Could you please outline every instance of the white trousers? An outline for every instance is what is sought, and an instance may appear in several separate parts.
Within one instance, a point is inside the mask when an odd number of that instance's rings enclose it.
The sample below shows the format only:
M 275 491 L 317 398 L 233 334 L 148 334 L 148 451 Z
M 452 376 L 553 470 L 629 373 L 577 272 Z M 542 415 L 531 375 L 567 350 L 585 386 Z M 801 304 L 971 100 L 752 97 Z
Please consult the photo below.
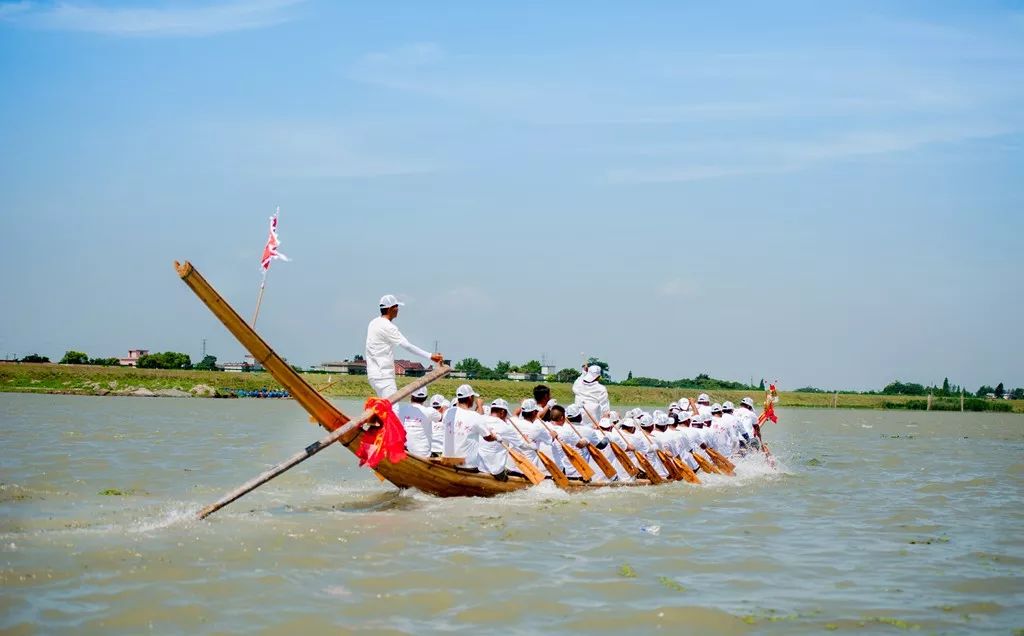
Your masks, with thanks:
M 378 397 L 388 397 L 397 392 L 397 385 L 394 378 L 368 378 L 371 387 L 376 393 Z

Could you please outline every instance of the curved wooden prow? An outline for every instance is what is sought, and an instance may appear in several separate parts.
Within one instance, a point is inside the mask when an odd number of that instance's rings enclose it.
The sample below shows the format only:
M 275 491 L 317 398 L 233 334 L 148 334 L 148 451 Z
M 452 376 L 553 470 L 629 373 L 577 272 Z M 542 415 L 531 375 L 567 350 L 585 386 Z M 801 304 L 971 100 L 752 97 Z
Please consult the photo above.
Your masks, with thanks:
M 329 431 L 334 431 L 351 420 L 335 407 L 282 359 L 220 295 L 188 260 L 184 264 L 174 261 L 175 268 L 183 281 L 187 284 L 228 330 L 254 357 L 294 398 L 312 417 Z M 358 434 L 357 429 L 341 440 L 345 444 Z

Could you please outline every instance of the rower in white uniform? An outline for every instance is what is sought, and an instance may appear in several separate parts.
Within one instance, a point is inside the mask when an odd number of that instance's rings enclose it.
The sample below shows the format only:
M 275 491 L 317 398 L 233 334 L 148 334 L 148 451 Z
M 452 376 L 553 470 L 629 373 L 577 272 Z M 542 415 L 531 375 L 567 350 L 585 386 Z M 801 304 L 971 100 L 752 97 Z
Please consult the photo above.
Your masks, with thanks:
M 572 386 L 575 397 L 575 403 L 586 409 L 595 421 L 599 421 L 604 414 L 611 410 L 607 389 L 599 382 L 602 375 L 602 368 L 598 365 L 591 365 L 585 369 L 583 374 L 578 377 Z
M 433 434 L 433 423 L 440 420 L 440 414 L 425 404 L 428 396 L 426 388 L 424 387 L 419 389 L 410 396 L 410 403 L 401 403 L 394 409 L 406 432 L 406 448 L 409 453 L 421 457 L 430 457 Z

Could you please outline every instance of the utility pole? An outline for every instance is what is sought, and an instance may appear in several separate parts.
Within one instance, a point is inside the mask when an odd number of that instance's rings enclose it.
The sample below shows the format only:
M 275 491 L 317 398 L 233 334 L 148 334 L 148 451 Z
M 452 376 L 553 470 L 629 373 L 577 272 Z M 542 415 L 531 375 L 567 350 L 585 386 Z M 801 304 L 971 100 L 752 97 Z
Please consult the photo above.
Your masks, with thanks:
M 206 338 L 202 338 L 202 356 L 204 360 L 207 354 L 206 344 L 207 342 Z

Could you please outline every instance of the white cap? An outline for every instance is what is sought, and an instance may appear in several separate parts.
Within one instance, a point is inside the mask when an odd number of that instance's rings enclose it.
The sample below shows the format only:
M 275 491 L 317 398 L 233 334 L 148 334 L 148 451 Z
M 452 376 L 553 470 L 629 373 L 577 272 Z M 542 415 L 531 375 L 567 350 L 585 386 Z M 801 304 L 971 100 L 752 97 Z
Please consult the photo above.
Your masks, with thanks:
M 584 379 L 589 382 L 591 382 L 601 377 L 602 372 L 602 368 L 598 365 L 592 365 L 588 367 L 588 368 L 584 376 Z
M 521 412 L 537 412 L 539 408 L 536 400 L 532 398 L 529 398 L 522 401 L 521 406 Z
M 443 406 L 445 401 L 446 401 L 443 395 L 439 394 L 436 394 L 431 397 L 430 402 L 430 406 L 434 408 Z
M 450 407 L 451 405 L 451 401 L 445 398 L 442 403 L 441 406 L 446 409 Z
M 690 410 L 690 400 L 687 398 L 683 398 L 678 401 L 679 408 L 682 410 Z
M 636 420 L 631 417 L 627 417 L 622 419 L 619 424 L 620 428 L 636 428 L 637 424 Z
M 754 403 L 751 397 L 745 397 L 741 400 L 741 404 L 749 406 L 752 410 L 754 407 Z
M 497 398 L 491 402 L 489 409 L 502 409 L 508 412 L 509 408 L 507 401 L 501 398 Z
M 660 415 L 654 418 L 654 424 L 657 426 L 666 426 L 673 421 L 665 415 Z
M 719 403 L 714 403 L 711 407 L 711 413 L 721 413 L 722 411 L 722 407 Z
M 699 403 L 710 403 L 710 399 L 708 395 L 709 394 L 703 393 L 698 396 L 697 401 Z
M 645 413 L 640 416 L 639 420 L 640 426 L 644 427 L 648 427 L 653 426 L 654 421 L 651 415 Z
M 652 416 L 655 420 L 667 414 L 664 411 L 660 410 L 655 410 L 652 415 Z
M 396 306 L 404 306 L 404 303 L 398 301 L 398 299 L 394 295 L 388 294 L 381 297 L 379 304 L 379 309 L 385 309 L 390 308 Z
M 689 411 L 682 411 L 677 415 L 679 423 L 691 420 L 691 415 Z
M 458 387 L 456 391 L 456 398 L 461 399 L 472 396 L 479 396 L 479 394 L 475 392 L 471 386 L 467 384 L 463 384 Z
M 427 398 L 428 394 L 426 387 L 422 387 L 417 390 L 411 394 L 411 397 L 418 398 Z
M 598 427 L 608 429 L 614 427 L 614 423 L 608 416 L 603 416 L 598 423 Z
M 678 410 L 680 408 L 678 403 L 676 402 L 672 402 L 668 407 L 668 411 L 670 412 L 674 410 Z
M 571 404 L 566 407 L 565 412 L 566 418 L 573 418 L 582 415 L 582 410 L 579 405 L 575 404 Z
M 735 409 L 734 405 L 731 401 L 727 401 L 722 404 L 722 409 L 725 411 L 731 411 Z
M 621 419 L 617 411 L 608 411 L 607 417 L 611 422 L 613 424 L 617 423 Z

